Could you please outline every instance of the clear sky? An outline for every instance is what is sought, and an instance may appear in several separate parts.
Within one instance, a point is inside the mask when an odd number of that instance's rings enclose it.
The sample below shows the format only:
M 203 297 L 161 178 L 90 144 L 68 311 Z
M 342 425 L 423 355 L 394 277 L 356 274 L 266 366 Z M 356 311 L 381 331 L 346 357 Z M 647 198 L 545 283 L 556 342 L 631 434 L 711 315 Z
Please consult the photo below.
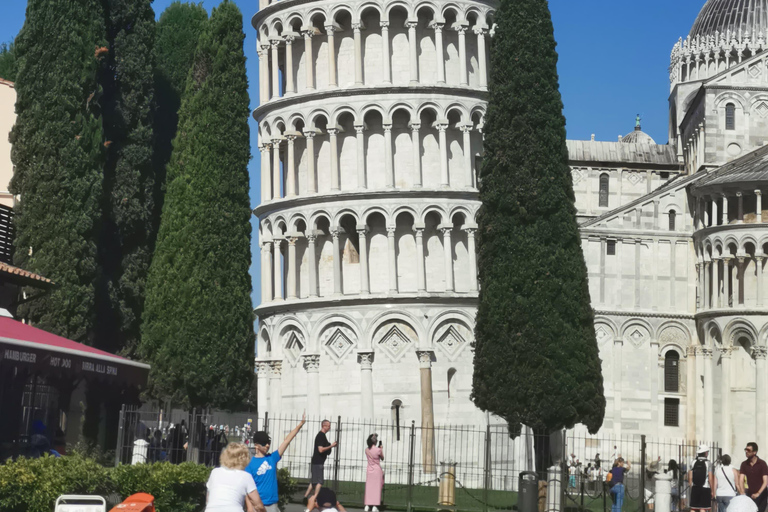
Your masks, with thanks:
M 549 0 L 558 44 L 560 84 L 569 139 L 587 139 L 594 133 L 598 140 L 612 140 L 633 130 L 636 115 L 641 114 L 643 130 L 661 144 L 667 143 L 669 79 L 668 72 L 670 52 L 677 39 L 687 35 L 705 0 L 633 0 L 628 1 L 606 0 Z M 258 100 L 258 63 L 255 44 L 256 32 L 250 27 L 250 19 L 258 7 L 258 0 L 236 0 L 244 16 L 246 37 L 245 43 L 253 108 Z M 0 41 L 11 41 L 24 23 L 26 0 L 0 0 Z M 259 160 L 255 123 L 252 119 L 251 132 L 252 161 L 250 166 L 252 206 L 257 206 L 259 199 Z M 253 251 L 254 305 L 259 303 L 258 247 L 256 226 L 254 222 Z M 154 9 L 158 16 L 173 0 L 154 0 Z M 220 0 L 206 0 L 201 3 L 210 11 Z

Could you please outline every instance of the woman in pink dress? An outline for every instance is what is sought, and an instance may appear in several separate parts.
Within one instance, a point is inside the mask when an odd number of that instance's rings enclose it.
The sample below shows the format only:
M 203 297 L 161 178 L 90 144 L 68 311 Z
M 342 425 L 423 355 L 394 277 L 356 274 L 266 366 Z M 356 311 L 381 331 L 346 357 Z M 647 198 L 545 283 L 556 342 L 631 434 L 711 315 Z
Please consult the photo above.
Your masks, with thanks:
M 377 433 L 369 436 L 367 440 L 367 447 L 365 451 L 367 459 L 367 471 L 364 502 L 365 506 L 365 512 L 369 512 L 372 506 L 372 512 L 379 512 L 377 507 L 381 504 L 381 500 L 384 481 L 384 477 L 381 463 L 384 459 L 383 452 L 382 443 L 378 441 Z

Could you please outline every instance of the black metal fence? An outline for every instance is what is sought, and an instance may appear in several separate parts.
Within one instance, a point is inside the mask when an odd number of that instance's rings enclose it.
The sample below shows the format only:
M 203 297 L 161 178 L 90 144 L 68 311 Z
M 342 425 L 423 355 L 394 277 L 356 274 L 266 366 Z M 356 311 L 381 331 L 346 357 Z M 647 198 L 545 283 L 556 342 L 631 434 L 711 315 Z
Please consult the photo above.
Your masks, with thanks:
M 654 508 L 654 474 L 667 470 L 671 462 L 679 467 L 673 487 L 673 510 L 684 510 L 687 493 L 684 476 L 696 454 L 697 443 L 683 440 L 651 440 L 642 435 L 592 436 L 581 430 L 561 431 L 545 438 L 550 448 L 550 460 L 536 468 L 534 443 L 544 441 L 526 429 L 515 439 L 510 438 L 506 425 L 440 425 L 425 427 L 409 422 L 350 420 L 337 417 L 328 419 L 333 423 L 327 439 L 339 443 L 325 463 L 326 485 L 332 487 L 344 505 L 362 506 L 368 464 L 364 453 L 368 436 L 376 432 L 383 445 L 385 483 L 383 501 L 389 509 L 449 509 L 479 511 L 516 509 L 520 473 L 527 471 L 537 471 L 546 477 L 546 491 L 540 491 L 540 511 L 557 512 L 568 510 L 607 512 L 612 506 L 612 496 L 605 478 L 617 457 L 625 459 L 631 468 L 625 477 L 624 512 L 646 512 Z M 255 429 L 269 431 L 273 451 L 300 421 L 300 416 L 200 411 L 151 411 L 124 407 L 121 416 L 116 465 L 167 460 L 171 462 L 193 461 L 211 466 L 217 466 L 221 449 L 230 442 L 248 442 Z M 299 500 L 308 486 L 314 441 L 324 418 L 309 418 L 284 455 L 281 463 L 298 483 L 294 499 Z M 712 459 L 719 455 L 718 446 L 712 445 Z

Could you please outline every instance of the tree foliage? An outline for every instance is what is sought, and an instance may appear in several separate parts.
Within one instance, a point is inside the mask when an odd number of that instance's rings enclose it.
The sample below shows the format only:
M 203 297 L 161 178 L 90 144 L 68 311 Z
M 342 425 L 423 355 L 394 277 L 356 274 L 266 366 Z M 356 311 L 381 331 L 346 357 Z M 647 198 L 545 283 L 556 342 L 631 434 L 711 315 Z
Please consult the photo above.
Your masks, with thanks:
M 568 164 L 565 124 L 558 85 L 556 44 L 547 0 L 503 0 L 496 15 L 497 26 L 490 51 L 491 71 L 489 104 L 485 126 L 485 157 L 480 175 L 480 209 L 478 234 L 480 297 L 477 321 L 472 399 L 477 405 L 506 419 L 513 430 L 523 424 L 542 434 L 583 422 L 594 433 L 602 424 L 605 406 L 602 375 L 594 329 L 586 271 L 575 214 L 573 186 Z
M 16 236 L 14 262 L 25 269 L 45 275 L 57 283 L 58 287 L 44 297 L 20 306 L 19 314 L 47 331 L 86 343 L 93 343 L 95 288 L 97 273 L 97 238 L 100 222 L 100 202 L 104 153 L 99 102 L 101 91 L 97 79 L 98 72 L 107 53 L 102 5 L 99 0 L 83 0 L 76 2 L 51 2 L 47 0 L 28 0 L 26 21 L 14 44 L 18 62 L 16 124 L 11 134 L 12 154 L 15 172 L 10 185 L 11 192 L 22 197 L 15 210 Z
M 104 171 L 103 214 L 103 229 L 100 242 L 100 259 L 103 275 L 98 313 L 100 346 L 105 349 L 132 353 L 140 340 L 140 323 L 144 302 L 145 285 L 153 248 L 154 185 L 153 150 L 154 50 L 155 22 L 151 0 L 103 0 L 108 9 L 106 14 L 109 45 L 108 63 L 102 76 L 104 95 L 104 127 L 109 146 Z
M 17 66 L 17 62 L 14 42 L 4 43 L 0 44 L 0 79 L 4 79 L 12 82 L 16 82 Z
M 179 115 L 179 126 L 167 178 L 167 188 L 157 243 L 148 282 L 141 351 L 152 363 L 151 392 L 156 396 L 195 406 L 235 407 L 247 397 L 253 374 L 253 315 L 250 297 L 251 287 L 249 274 L 251 233 L 247 165 L 250 157 L 248 120 L 249 104 L 243 47 L 242 15 L 231 1 L 224 1 L 212 14 L 200 39 L 188 78 Z

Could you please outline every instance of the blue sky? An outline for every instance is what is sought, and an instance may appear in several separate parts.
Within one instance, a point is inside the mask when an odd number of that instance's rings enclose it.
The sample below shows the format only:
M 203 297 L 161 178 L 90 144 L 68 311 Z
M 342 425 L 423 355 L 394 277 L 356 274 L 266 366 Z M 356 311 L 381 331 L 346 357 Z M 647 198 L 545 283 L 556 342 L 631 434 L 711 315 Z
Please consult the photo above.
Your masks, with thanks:
M 558 44 L 560 84 L 569 139 L 587 139 L 594 133 L 598 140 L 613 140 L 633 130 L 635 115 L 642 115 L 643 129 L 659 143 L 667 143 L 669 79 L 668 71 L 670 51 L 676 40 L 687 35 L 705 0 L 657 0 L 629 1 L 603 0 L 549 0 Z M 245 42 L 252 106 L 258 101 L 258 63 L 255 44 L 256 34 L 250 25 L 250 19 L 258 7 L 258 0 L 235 0 L 244 14 L 246 37 Z M 26 0 L 0 0 L 0 41 L 9 41 L 18 33 L 24 21 Z M 259 160 L 256 145 L 256 126 L 252 120 L 251 198 L 253 207 L 259 203 Z M 258 246 L 254 225 L 253 251 L 254 305 L 259 303 Z M 154 8 L 158 16 L 173 0 L 155 0 Z M 209 10 L 219 4 L 219 0 L 206 0 L 201 3 Z

